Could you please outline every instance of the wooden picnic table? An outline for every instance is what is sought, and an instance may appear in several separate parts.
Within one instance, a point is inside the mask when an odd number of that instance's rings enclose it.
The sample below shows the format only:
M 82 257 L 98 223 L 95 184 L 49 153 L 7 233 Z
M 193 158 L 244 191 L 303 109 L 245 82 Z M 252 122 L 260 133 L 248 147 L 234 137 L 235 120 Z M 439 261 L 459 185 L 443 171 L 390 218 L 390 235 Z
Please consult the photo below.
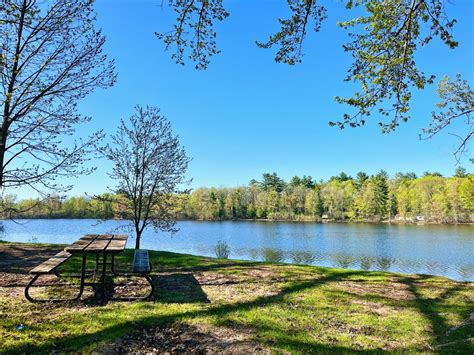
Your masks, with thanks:
M 113 274 L 118 276 L 115 270 L 114 266 L 115 255 L 123 251 L 126 245 L 128 237 L 127 235 L 106 234 L 102 235 L 96 234 L 89 234 L 82 237 L 63 250 L 71 254 L 82 255 L 81 280 L 81 292 L 84 285 L 92 286 L 99 285 L 100 287 L 102 297 L 105 298 L 105 285 L 107 270 L 107 265 L 111 265 L 111 270 Z M 95 267 L 93 273 L 95 275 L 100 275 L 100 282 L 85 282 L 86 272 L 86 267 L 87 255 L 91 254 L 95 256 Z M 110 253 L 111 261 L 107 263 L 107 258 Z M 102 269 L 98 267 L 102 265 Z M 100 255 L 102 259 L 100 262 Z
M 96 234 L 89 234 L 82 237 L 70 245 L 64 248 L 64 250 L 36 267 L 29 272 L 34 276 L 25 289 L 25 295 L 27 299 L 33 302 L 43 300 L 37 300 L 29 295 L 29 289 L 41 275 L 53 273 L 58 277 L 62 277 L 58 273 L 57 269 L 74 255 L 82 255 L 82 261 L 80 274 L 74 274 L 64 275 L 67 277 L 75 277 L 80 278 L 80 283 L 79 294 L 71 300 L 78 300 L 82 295 L 85 286 L 99 286 L 103 298 L 107 298 L 105 294 L 105 285 L 107 273 L 107 265 L 110 265 L 110 269 L 113 275 L 118 276 L 120 275 L 115 271 L 114 258 L 116 254 L 124 251 L 128 237 L 127 235 L 107 234 L 102 235 Z M 87 271 L 87 256 L 91 255 L 95 256 L 95 268 L 91 271 Z M 99 282 L 95 281 L 91 281 L 85 282 L 87 277 L 99 278 Z M 110 255 L 110 262 L 106 261 Z
M 70 245 L 64 248 L 64 250 L 47 260 L 30 271 L 34 276 L 25 289 L 25 297 L 32 302 L 43 302 L 73 300 L 79 300 L 83 293 L 84 286 L 99 286 L 100 293 L 103 299 L 116 300 L 141 300 L 150 299 L 154 292 L 154 285 L 152 280 L 149 275 L 151 271 L 151 265 L 147 250 L 135 250 L 132 271 L 131 273 L 118 273 L 115 269 L 115 255 L 125 250 L 128 237 L 127 235 L 106 234 L 105 235 L 89 234 L 82 237 Z M 73 274 L 63 275 L 66 277 L 76 277 L 80 278 L 80 283 L 79 294 L 72 299 L 38 299 L 34 298 L 29 294 L 29 290 L 40 276 L 53 273 L 58 277 L 62 277 L 56 270 L 74 255 L 78 255 L 82 256 L 82 262 L 80 274 Z M 113 276 L 139 276 L 144 277 L 150 286 L 150 292 L 145 296 L 119 297 L 108 297 L 105 292 L 107 269 L 108 264 Z M 87 256 L 95 256 L 95 268 L 91 271 L 87 271 Z M 92 277 L 94 281 L 85 281 L 88 277 Z M 99 281 L 95 281 L 98 277 Z

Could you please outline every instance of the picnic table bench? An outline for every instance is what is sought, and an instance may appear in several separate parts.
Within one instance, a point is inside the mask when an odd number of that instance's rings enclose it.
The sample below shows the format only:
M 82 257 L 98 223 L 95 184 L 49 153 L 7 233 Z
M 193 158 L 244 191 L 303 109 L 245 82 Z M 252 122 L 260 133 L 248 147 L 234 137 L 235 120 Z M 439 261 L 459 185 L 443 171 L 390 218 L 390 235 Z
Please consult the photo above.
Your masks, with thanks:
M 57 254 L 36 267 L 30 271 L 30 274 L 47 274 L 55 270 L 72 256 L 73 255 L 68 252 L 63 250 Z
M 118 273 L 115 269 L 115 255 L 124 251 L 128 236 L 124 235 L 107 234 L 105 235 L 85 235 L 54 256 L 45 261 L 31 270 L 30 274 L 34 275 L 32 279 L 25 288 L 25 297 L 32 302 L 70 301 L 79 300 L 83 293 L 85 286 L 99 286 L 100 292 L 104 299 L 115 300 L 126 300 L 147 299 L 154 294 L 154 286 L 152 281 L 148 274 L 152 271 L 147 250 L 136 250 L 131 273 Z M 56 270 L 74 255 L 80 255 L 82 259 L 80 274 L 73 274 L 65 276 L 67 277 L 76 277 L 80 279 L 78 294 L 71 299 L 40 299 L 32 297 L 29 292 L 31 288 L 41 275 L 53 274 L 58 277 L 62 277 Z M 107 265 L 110 265 L 110 270 L 113 276 L 141 276 L 145 278 L 151 287 L 150 293 L 145 296 L 129 297 L 108 297 L 105 291 L 107 271 Z M 87 255 L 91 255 L 95 257 L 95 267 L 91 272 L 86 270 Z M 86 282 L 86 277 L 99 276 L 99 282 Z M 106 261 L 110 255 L 110 262 Z

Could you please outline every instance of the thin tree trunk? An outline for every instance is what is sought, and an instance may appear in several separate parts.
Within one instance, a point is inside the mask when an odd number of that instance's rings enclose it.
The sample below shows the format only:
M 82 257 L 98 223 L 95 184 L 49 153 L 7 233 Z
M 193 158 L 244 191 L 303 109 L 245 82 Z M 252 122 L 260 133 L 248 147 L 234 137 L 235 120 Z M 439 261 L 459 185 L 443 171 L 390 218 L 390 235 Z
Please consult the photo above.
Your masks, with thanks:
M 135 249 L 140 249 L 140 241 L 141 235 L 137 235 L 136 240 Z
M 140 244 L 142 231 L 137 227 L 136 230 L 136 238 L 135 249 L 140 249 Z
M 17 40 L 15 48 L 15 54 L 14 61 L 11 74 L 9 81 L 7 92 L 4 104 L 2 125 L 1 129 L 0 138 L 0 186 L 3 186 L 4 176 L 4 161 L 7 142 L 8 131 L 10 123 L 10 106 L 13 93 L 16 82 L 16 78 L 18 73 L 18 66 L 20 58 L 20 52 L 22 36 L 23 29 L 27 5 L 26 1 L 23 1 L 20 14 L 19 25 L 17 35 Z

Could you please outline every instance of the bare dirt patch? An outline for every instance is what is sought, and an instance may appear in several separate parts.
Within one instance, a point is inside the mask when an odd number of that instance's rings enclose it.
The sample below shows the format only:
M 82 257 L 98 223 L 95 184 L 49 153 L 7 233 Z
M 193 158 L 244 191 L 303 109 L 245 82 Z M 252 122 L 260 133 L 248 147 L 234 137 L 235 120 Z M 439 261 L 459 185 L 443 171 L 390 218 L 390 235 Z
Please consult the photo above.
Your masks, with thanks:
M 63 248 L 59 246 L 41 246 L 41 247 L 29 245 L 13 244 L 0 244 L 0 287 L 22 287 L 26 285 L 31 278 L 28 274 L 29 270 L 58 253 Z
M 394 281 L 389 284 L 380 284 L 364 282 L 338 281 L 338 288 L 344 291 L 361 296 L 370 295 L 376 295 L 381 297 L 388 298 L 395 300 L 412 300 L 416 299 L 415 295 L 409 290 L 409 286 L 405 284 Z
M 185 324 L 176 324 L 166 327 L 159 326 L 142 328 L 132 334 L 127 335 L 122 338 L 111 345 L 107 346 L 105 353 L 110 354 L 118 353 L 141 354 L 163 354 L 186 353 L 205 354 L 210 353 L 237 354 L 269 353 L 269 351 L 261 346 L 247 339 L 242 334 L 231 329 L 223 328 L 216 330 L 211 330 Z
M 199 273 L 194 275 L 202 288 L 207 295 L 210 303 L 231 303 L 251 301 L 260 297 L 270 297 L 278 294 L 282 291 L 278 283 L 284 280 L 270 268 L 265 266 L 261 266 L 248 269 L 236 267 L 232 273 L 206 272 Z

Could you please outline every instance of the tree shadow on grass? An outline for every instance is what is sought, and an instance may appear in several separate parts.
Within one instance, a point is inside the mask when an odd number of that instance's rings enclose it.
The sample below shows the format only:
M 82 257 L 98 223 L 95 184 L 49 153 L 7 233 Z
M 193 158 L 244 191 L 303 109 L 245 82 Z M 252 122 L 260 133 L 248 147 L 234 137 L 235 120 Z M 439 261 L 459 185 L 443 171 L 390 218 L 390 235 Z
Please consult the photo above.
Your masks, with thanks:
M 392 281 L 406 286 L 406 290 L 408 294 L 404 297 L 399 298 L 388 295 L 391 291 L 387 290 L 382 294 L 374 293 L 369 289 L 364 293 L 352 292 L 344 290 L 329 290 L 329 295 L 334 295 L 334 297 L 346 296 L 348 299 L 376 303 L 382 306 L 392 307 L 396 309 L 410 309 L 416 311 L 424 317 L 429 322 L 433 337 L 433 348 L 445 352 L 470 353 L 474 353 L 474 349 L 472 345 L 472 339 L 474 332 L 474 324 L 469 320 L 470 315 L 474 313 L 474 305 L 468 303 L 462 304 L 453 304 L 448 302 L 450 297 L 456 297 L 459 293 L 468 291 L 470 286 L 469 283 L 454 282 L 447 282 L 440 294 L 434 295 L 429 290 L 430 287 L 436 288 L 440 287 L 433 280 L 433 276 L 427 275 L 415 275 L 411 276 L 396 276 Z M 459 314 L 462 318 L 466 320 L 462 326 L 453 327 L 449 325 L 447 320 L 451 314 Z
M 429 298 L 423 295 L 422 288 L 430 285 L 422 284 L 421 283 L 432 277 L 428 275 L 419 275 L 416 277 L 401 277 L 398 281 L 406 285 L 410 293 L 415 297 L 414 301 L 415 306 L 430 323 L 436 343 L 437 348 L 447 352 L 450 349 L 457 352 L 465 352 L 474 353 L 474 349 L 472 341 L 474 334 L 474 324 L 471 322 L 463 327 L 456 329 L 449 326 L 446 319 L 443 315 L 450 312 L 456 308 L 460 308 L 453 305 L 445 304 L 446 300 L 458 293 L 467 289 L 468 284 L 464 283 L 454 283 L 454 286 L 448 287 L 440 294 L 435 298 Z M 474 305 L 469 306 L 462 309 L 457 309 L 465 319 L 469 319 L 470 314 L 474 313 Z M 470 337 L 472 343 L 468 343 Z
M 225 317 L 239 312 L 274 304 L 280 302 L 288 295 L 298 292 L 321 286 L 327 283 L 337 281 L 354 275 L 358 275 L 362 273 L 357 271 L 347 271 L 334 273 L 313 280 L 300 282 L 293 282 L 288 286 L 283 287 L 279 293 L 275 295 L 265 296 L 259 297 L 251 301 L 220 305 L 213 307 L 197 310 L 185 311 L 178 313 L 144 317 L 130 321 L 125 321 L 104 329 L 92 334 L 84 334 L 68 336 L 54 339 L 50 342 L 42 344 L 31 344 L 18 346 L 8 349 L 8 353 L 29 352 L 46 352 L 54 350 L 65 351 L 80 351 L 90 346 L 91 342 L 109 342 L 124 335 L 127 332 L 136 328 L 138 323 L 142 326 L 153 325 L 164 325 L 197 317 L 204 316 L 212 316 Z M 280 347 L 298 350 L 305 349 L 309 351 L 331 351 L 356 352 L 357 349 L 319 344 L 300 342 L 290 338 L 282 330 L 280 334 L 272 343 L 266 345 L 276 345 Z M 266 326 L 264 324 L 253 326 L 254 331 L 266 330 Z M 159 298 L 155 301 L 160 302 Z
M 49 258 L 53 256 L 63 248 L 59 247 L 42 247 L 39 253 L 38 249 L 31 246 L 8 244 L 0 246 L 0 271 L 6 273 L 27 274 L 29 270 L 38 265 Z
M 210 303 L 210 302 L 206 294 L 202 289 L 200 284 L 193 274 L 187 273 L 170 273 L 172 274 L 152 275 L 151 278 L 155 287 L 155 293 L 154 298 L 155 302 L 164 303 Z
M 334 271 L 325 270 L 326 275 L 321 277 L 308 280 L 297 280 L 289 278 L 287 284 L 277 294 L 262 296 L 250 301 L 206 307 L 202 309 L 182 311 L 171 314 L 145 316 L 126 321 L 121 321 L 114 325 L 91 334 L 67 335 L 42 344 L 19 345 L 8 349 L 9 353 L 28 352 L 46 352 L 54 350 L 67 351 L 82 351 L 95 342 L 109 342 L 136 328 L 136 326 L 165 325 L 198 317 L 214 316 L 218 319 L 230 318 L 242 312 L 283 302 L 285 297 L 294 293 L 315 288 L 328 283 L 348 280 L 352 282 L 357 281 L 355 277 L 368 275 L 365 271 L 343 270 Z M 416 308 L 429 320 L 436 338 L 434 346 L 443 345 L 447 341 L 454 341 L 463 337 L 472 336 L 472 327 L 457 331 L 451 336 L 447 337 L 448 325 L 442 314 L 449 311 L 453 305 L 443 305 L 442 301 L 464 289 L 467 285 L 456 283 L 451 287 L 447 288 L 437 299 L 429 299 L 423 296 L 421 288 L 424 281 L 431 276 L 394 276 L 393 282 L 399 282 L 406 285 L 408 290 L 415 298 L 411 300 L 403 300 L 402 304 L 398 303 L 398 307 L 409 308 Z M 210 264 L 202 266 L 196 265 L 186 268 L 184 264 L 170 266 L 167 271 L 174 270 L 187 271 L 163 275 L 152 274 L 152 278 L 156 287 L 155 298 L 155 303 L 209 303 L 207 297 L 190 271 L 208 271 L 225 267 L 248 267 L 253 264 L 263 265 L 259 263 L 219 263 L 211 260 Z M 299 351 L 359 352 L 356 348 L 350 347 L 332 346 L 327 344 L 301 341 L 288 334 L 282 329 L 270 329 L 267 324 L 261 322 L 251 327 L 256 334 L 270 330 L 275 334 L 274 339 L 270 342 L 262 338 L 261 342 L 271 346 Z M 463 344 L 462 349 L 472 353 L 472 347 L 468 344 Z M 392 301 L 382 295 L 370 295 L 384 301 Z M 107 317 L 107 310 L 96 315 L 98 317 Z M 469 310 L 462 313 L 469 315 Z M 377 272 L 370 275 L 378 276 Z M 149 304 L 142 303 L 149 308 Z M 403 347 L 396 350 L 403 351 Z M 457 350 L 456 346 L 450 348 Z

